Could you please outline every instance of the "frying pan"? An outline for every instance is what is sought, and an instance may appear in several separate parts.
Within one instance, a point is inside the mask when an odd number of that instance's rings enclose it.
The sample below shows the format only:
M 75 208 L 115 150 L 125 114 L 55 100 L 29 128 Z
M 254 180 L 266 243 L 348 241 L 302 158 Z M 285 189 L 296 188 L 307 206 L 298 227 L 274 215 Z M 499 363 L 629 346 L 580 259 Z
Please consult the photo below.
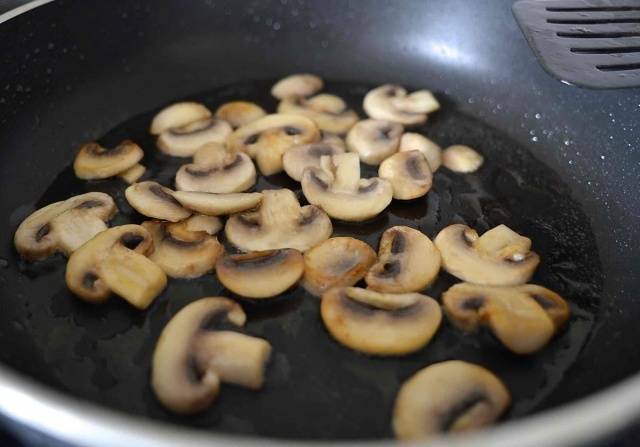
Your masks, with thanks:
M 165 445 L 266 444 L 265 438 L 313 442 L 390 438 L 390 406 L 400 384 L 414 372 L 435 361 L 458 358 L 486 365 L 502 377 L 513 392 L 514 404 L 504 423 L 480 433 L 434 441 L 433 445 L 570 445 L 598 439 L 633 422 L 640 412 L 640 360 L 636 341 L 640 311 L 637 288 L 640 283 L 640 198 L 636 192 L 640 173 L 640 90 L 592 91 L 567 86 L 549 77 L 539 66 L 512 18 L 510 1 L 472 3 L 462 0 L 390 2 L 312 1 L 78 1 L 37 1 L 0 18 L 0 207 L 2 213 L 0 345 L 0 411 L 13 429 L 45 444 L 54 439 L 74 445 Z M 443 144 L 464 143 L 479 148 L 488 162 L 478 174 L 462 177 L 440 170 L 427 199 L 393 206 L 384 217 L 361 225 L 336 224 L 336 234 L 354 234 L 376 247 L 380 232 L 392 224 L 412 225 L 431 236 L 451 222 L 466 222 L 482 231 L 503 222 L 532 238 L 543 262 L 534 280 L 562 293 L 571 303 L 573 316 L 567 329 L 538 355 L 521 359 L 508 354 L 485 334 L 466 336 L 445 324 L 429 348 L 403 359 L 374 359 L 352 353 L 331 340 L 318 320 L 318 301 L 298 289 L 269 304 L 241 302 L 250 319 L 245 332 L 269 338 L 275 349 L 265 388 L 258 394 L 226 386 L 211 410 L 192 418 L 175 418 L 156 403 L 148 384 L 150 355 L 161 328 L 182 306 L 205 295 L 229 294 L 211 277 L 195 281 L 174 281 L 146 313 L 137 312 L 115 299 L 100 307 L 85 306 L 69 294 L 63 283 L 64 259 L 58 256 L 34 265 L 19 261 L 10 241 L 19 221 L 39 206 L 89 189 L 113 193 L 121 212 L 115 223 L 140 220 L 122 198 L 122 184 L 111 182 L 82 183 L 73 178 L 69 165 L 78 146 L 94 138 L 108 145 L 127 136 L 141 143 L 153 176 L 168 185 L 178 163 L 159 156 L 145 130 L 154 111 L 173 101 L 193 97 L 213 107 L 227 99 L 250 98 L 273 110 L 276 105 L 266 92 L 275 78 L 301 71 L 317 73 L 328 81 L 327 90 L 343 96 L 356 108 L 367 88 L 387 82 L 434 90 L 444 108 L 420 130 Z M 283 176 L 259 180 L 258 188 L 297 187 Z M 455 280 L 444 273 L 429 294 L 436 297 Z

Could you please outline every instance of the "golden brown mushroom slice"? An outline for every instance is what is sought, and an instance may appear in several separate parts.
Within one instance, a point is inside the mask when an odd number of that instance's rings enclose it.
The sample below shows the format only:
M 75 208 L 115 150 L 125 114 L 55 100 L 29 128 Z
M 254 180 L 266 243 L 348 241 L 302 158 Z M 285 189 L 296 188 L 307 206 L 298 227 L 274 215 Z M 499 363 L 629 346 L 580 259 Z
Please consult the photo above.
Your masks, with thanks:
M 186 229 L 189 231 L 196 232 L 203 231 L 210 235 L 213 235 L 219 232 L 223 227 L 223 225 L 219 217 L 202 215 L 203 214 L 195 214 L 185 220 Z
M 243 297 L 258 299 L 271 298 L 283 293 L 297 283 L 304 271 L 304 261 L 301 253 L 294 249 L 281 249 L 275 250 L 260 251 L 233 255 L 223 255 L 216 264 L 216 270 L 219 280 L 226 288 Z
M 322 156 L 331 156 L 344 153 L 345 149 L 336 143 L 317 142 L 294 147 L 288 150 L 283 157 L 283 166 L 286 173 L 293 179 L 299 182 L 301 181 L 304 170 L 309 167 L 317 168 L 321 167 L 320 161 Z
M 125 196 L 129 204 L 137 211 L 141 214 L 148 217 L 175 222 L 183 220 L 190 216 L 192 212 L 183 207 L 173 196 L 174 192 L 170 189 L 165 187 L 154 181 L 145 181 L 129 186 L 125 191 Z
M 185 125 L 211 117 L 211 111 L 201 103 L 185 101 L 172 104 L 164 108 L 153 118 L 150 129 L 150 133 L 154 135 L 158 135 L 171 128 L 178 128 Z
M 144 155 L 143 150 L 136 144 L 129 140 L 125 140 L 113 148 L 106 148 L 94 142 L 89 143 L 82 146 L 76 156 L 73 166 L 75 174 L 78 178 L 87 180 L 104 179 L 120 175 L 131 168 L 137 165 Z
M 363 107 L 365 111 L 371 118 L 390 121 L 406 125 L 414 125 L 423 123 L 427 120 L 428 114 L 439 109 L 440 105 L 431 92 L 427 90 L 421 90 L 408 94 L 404 88 L 396 85 L 391 85 L 387 84 L 376 88 L 368 92 L 365 96 L 363 103 Z
M 130 184 L 136 183 L 146 172 L 146 167 L 140 163 L 134 165 L 130 168 L 118 174 L 119 177 L 127 183 Z
M 494 423 L 507 409 L 511 400 L 510 393 L 500 379 L 487 369 L 467 362 L 453 360 L 434 364 L 420 370 L 405 382 L 398 393 L 394 407 L 392 425 L 397 438 L 404 441 L 416 441 L 449 432 L 471 431 Z
M 484 157 L 476 151 L 468 146 L 462 145 L 452 145 L 445 149 L 442 154 L 442 164 L 447 168 L 452 171 L 460 173 L 469 173 L 477 171 L 482 165 L 484 161 Z
M 179 127 L 172 127 L 162 132 L 157 139 L 157 147 L 165 154 L 177 157 L 190 157 L 194 155 L 196 151 L 204 145 L 210 143 L 224 143 L 232 131 L 231 125 L 222 119 L 211 117 L 192 122 Z
M 225 232 L 228 241 L 243 251 L 259 251 L 286 248 L 293 248 L 303 252 L 322 241 L 328 239 L 332 232 L 332 224 L 327 214 L 317 207 L 312 205 L 301 207 L 294 193 L 286 188 L 278 190 L 264 190 L 260 208 L 256 211 L 233 215 L 226 221 Z
M 271 89 L 271 94 L 278 99 L 283 99 L 291 97 L 305 97 L 310 96 L 323 89 L 324 84 L 322 79 L 316 75 L 303 73 L 290 75 L 278 81 Z
M 65 278 L 67 286 L 79 298 L 92 303 L 101 303 L 108 299 L 112 292 L 120 296 L 138 309 L 146 309 L 167 284 L 166 274 L 158 266 L 146 257 L 153 249 L 153 242 L 151 236 L 142 226 L 130 224 L 107 229 L 98 234 L 75 251 L 68 260 Z
M 439 272 L 441 264 L 441 259 L 439 251 L 427 236 L 415 229 L 404 226 L 395 226 L 386 230 L 381 237 L 378 255 L 378 260 L 371 268 L 367 274 L 365 279 L 369 288 L 380 292 L 391 293 L 399 293 L 416 292 L 426 288 L 435 280 Z
M 432 174 L 431 169 L 427 160 L 421 152 L 416 150 L 395 153 L 381 163 L 378 171 L 379 177 L 387 180 L 391 183 L 393 190 L 393 198 L 400 200 L 410 200 L 424 196 L 431 189 L 432 183 Z
M 384 160 L 398 151 L 400 141 L 403 130 L 403 126 L 399 124 L 381 120 L 368 119 L 359 122 L 353 126 L 347 135 L 346 140 L 346 144 L 349 151 L 354 152 L 358 154 L 362 162 L 371 165 L 378 165 Z
M 199 160 L 206 160 L 206 163 L 185 164 L 178 169 L 175 181 L 177 189 L 183 191 L 195 191 L 213 193 L 236 193 L 246 191 L 256 183 L 256 172 L 255 167 L 249 156 L 243 153 L 223 152 L 214 150 L 204 153 L 200 152 Z
M 203 275 L 208 272 L 212 271 L 218 258 L 223 254 L 224 248 L 218 241 L 216 237 L 212 236 L 205 231 L 190 231 L 188 220 L 177 223 L 172 223 L 156 221 L 146 221 L 141 224 L 149 233 L 153 240 L 154 250 L 148 257 L 159 266 L 168 276 L 176 278 L 195 278 Z
M 107 228 L 106 222 L 118 211 L 113 200 L 109 195 L 99 192 L 90 192 L 51 204 L 36 211 L 26 218 L 19 226 L 14 237 L 14 242 L 17 252 L 25 259 L 34 261 L 44 259 L 56 252 L 62 252 L 67 256 L 97 234 Z
M 243 101 L 231 101 L 220 106 L 216 111 L 215 116 L 229 123 L 234 128 L 238 128 L 264 117 L 266 113 L 263 108 L 253 102 Z
M 486 232 L 480 238 L 476 231 L 463 224 L 455 224 L 442 229 L 434 241 L 441 254 L 443 267 L 446 271 L 464 281 L 482 285 L 506 286 L 523 284 L 529 280 L 539 263 L 539 256 L 531 250 L 531 240 L 518 234 L 504 225 L 500 225 Z
M 443 294 L 443 306 L 450 320 L 458 327 L 466 331 L 475 331 L 482 325 L 488 326 L 499 340 L 510 350 L 518 354 L 532 354 L 543 348 L 569 317 L 569 305 L 558 295 L 543 287 L 530 284 L 512 287 L 502 287 L 482 286 L 466 283 L 458 283 Z
M 440 306 L 435 300 L 427 296 L 414 293 L 410 294 L 383 294 L 370 290 L 352 287 L 331 288 L 322 296 L 321 309 L 321 317 L 326 328 L 337 341 L 351 349 L 372 355 L 387 356 L 396 356 L 405 355 L 416 351 L 427 345 L 438 329 L 442 318 Z
M 156 345 L 152 363 L 152 387 L 156 396 L 163 406 L 174 412 L 182 414 L 191 414 L 204 410 L 214 401 L 219 391 L 220 383 L 229 383 L 255 390 L 263 386 L 266 366 L 271 354 L 271 345 L 265 340 L 235 332 L 210 329 L 217 323 L 229 322 L 240 327 L 246 322 L 246 315 L 238 304 L 224 297 L 206 297 L 193 302 L 181 309 L 164 328 Z
M 257 207 L 262 199 L 262 193 L 233 193 L 219 194 L 203 192 L 177 191 L 173 193 L 174 198 L 186 208 L 202 214 L 212 216 L 229 215 L 248 210 Z
M 434 172 L 442 165 L 442 150 L 438 144 L 426 137 L 420 134 L 411 132 L 405 132 L 401 138 L 399 146 L 399 151 L 402 152 L 418 150 L 424 155 L 428 162 L 432 172 Z
M 304 253 L 304 273 L 303 284 L 306 290 L 316 296 L 320 296 L 327 290 L 333 287 L 339 287 L 352 286 L 362 279 L 376 260 L 376 255 L 373 249 L 366 243 L 350 237 L 335 237 L 322 242 Z
M 300 115 L 307 117 L 314 121 L 321 130 L 327 132 L 335 134 L 345 134 L 358 120 L 358 116 L 356 112 L 348 108 L 347 104 L 338 96 L 322 93 L 307 99 L 303 97 L 292 97 L 283 99 L 278 106 L 278 113 Z

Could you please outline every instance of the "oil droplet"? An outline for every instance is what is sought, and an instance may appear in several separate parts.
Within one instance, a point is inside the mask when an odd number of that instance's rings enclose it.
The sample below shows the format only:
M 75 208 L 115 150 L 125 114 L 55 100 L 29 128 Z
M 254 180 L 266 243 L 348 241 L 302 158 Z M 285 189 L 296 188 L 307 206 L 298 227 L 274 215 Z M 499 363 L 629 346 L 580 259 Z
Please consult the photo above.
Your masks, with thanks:
M 537 136 L 533 136 L 531 140 L 534 142 L 537 142 L 538 141 L 538 137 Z
M 536 113 L 535 116 L 536 119 L 540 119 L 541 118 L 541 114 L 540 113 Z

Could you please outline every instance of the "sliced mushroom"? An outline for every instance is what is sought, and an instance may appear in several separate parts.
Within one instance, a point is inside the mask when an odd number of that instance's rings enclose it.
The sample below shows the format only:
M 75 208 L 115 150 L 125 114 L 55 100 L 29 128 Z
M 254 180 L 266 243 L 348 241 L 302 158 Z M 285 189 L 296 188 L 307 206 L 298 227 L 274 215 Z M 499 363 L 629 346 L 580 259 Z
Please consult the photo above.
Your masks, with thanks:
M 326 156 L 321 157 L 322 168 L 308 168 L 304 171 L 301 184 L 303 192 L 309 203 L 319 206 L 331 217 L 347 221 L 360 221 L 375 217 L 391 203 L 393 191 L 390 182 L 380 178 L 360 179 L 360 163 L 357 155 L 352 153 L 344 153 L 332 157 Z
M 313 120 L 322 131 L 338 134 L 345 134 L 358 120 L 358 116 L 356 112 L 348 108 L 346 103 L 338 96 L 322 93 L 307 99 L 300 97 L 285 98 L 278 104 L 278 113 L 300 115 L 305 116 Z
M 186 224 L 186 230 L 194 232 L 202 231 L 208 234 L 213 235 L 219 232 L 222 228 L 222 223 L 220 218 L 213 216 L 209 216 L 197 214 L 188 218 L 184 221 Z
M 208 165 L 220 163 L 232 154 L 234 153 L 228 150 L 224 143 L 207 143 L 199 148 L 193 155 L 193 163 L 199 165 Z
M 163 152 L 169 155 L 179 157 L 192 157 L 199 148 L 208 143 L 224 143 L 232 131 L 231 125 L 224 120 L 212 117 L 192 122 L 179 127 L 172 127 L 162 132 L 158 138 L 157 143 L 157 147 Z
M 271 92 L 272 96 L 281 99 L 292 97 L 305 97 L 310 96 L 319 91 L 324 87 L 323 80 L 317 76 L 312 74 L 295 74 L 286 77 L 280 80 L 272 87 Z
M 256 159 L 258 167 L 263 175 L 271 175 L 283 171 L 282 158 L 285 152 L 292 147 L 318 141 L 320 137 L 319 129 L 313 121 L 303 116 L 286 114 L 272 114 L 259 119 L 237 129 L 228 139 L 227 144 L 231 150 L 245 152 L 252 158 Z
M 153 262 L 145 256 L 154 250 L 151 236 L 142 226 L 129 224 L 108 229 L 98 234 L 75 251 L 68 260 L 65 278 L 67 286 L 78 297 L 88 302 L 99 303 L 106 301 L 112 292 L 120 296 L 138 309 L 146 309 L 160 292 L 165 288 L 167 280 L 165 273 Z
M 176 191 L 173 195 L 184 207 L 193 211 L 206 215 L 213 216 L 228 215 L 254 208 L 259 204 L 262 199 L 262 193 L 234 193 L 218 194 L 203 192 Z
M 293 248 L 303 252 L 318 243 L 329 238 L 332 232 L 332 224 L 327 214 L 315 206 L 311 205 L 301 207 L 294 193 L 286 188 L 278 190 L 264 190 L 260 208 L 256 211 L 233 215 L 228 220 L 225 227 L 225 233 L 228 241 L 243 251 L 259 251 L 286 248 Z
M 62 252 L 67 256 L 97 234 L 107 228 L 105 222 L 109 221 L 117 211 L 115 203 L 109 195 L 99 192 L 92 192 L 76 196 L 63 201 L 53 203 L 36 211 L 26 218 L 19 226 L 14 237 L 14 244 L 20 256 L 28 260 L 42 260 L 56 252 Z
M 168 276 L 176 278 L 196 278 L 212 270 L 218 258 L 222 255 L 224 248 L 218 241 L 216 237 L 210 235 L 204 231 L 191 231 L 187 221 L 176 223 L 171 223 L 156 221 L 146 221 L 141 224 L 149 233 L 153 240 L 154 251 L 149 255 L 149 259 L 156 263 Z
M 359 122 L 352 127 L 347 136 L 346 141 L 347 147 L 349 151 L 357 153 L 361 161 L 370 165 L 377 165 L 393 154 L 398 151 L 401 136 L 404 128 L 399 124 L 378 120 L 368 119 Z
M 158 135 L 167 130 L 173 128 L 184 126 L 190 123 L 202 120 L 211 117 L 211 112 L 207 107 L 199 103 L 193 102 L 178 102 L 164 108 L 154 117 L 150 129 L 150 133 L 154 135 Z
M 242 101 L 232 101 L 221 105 L 216 111 L 215 116 L 229 123 L 234 128 L 238 128 L 263 117 L 267 114 L 260 106 L 252 102 Z
M 132 184 L 136 182 L 144 175 L 146 171 L 146 167 L 140 164 L 136 164 L 125 171 L 121 172 L 118 176 L 122 179 L 129 184 Z
M 498 377 L 485 368 L 465 362 L 453 360 L 434 364 L 419 371 L 403 384 L 396 398 L 393 414 L 393 427 L 396 437 L 401 440 L 414 441 L 431 437 L 441 433 L 469 431 L 491 424 L 497 420 L 509 406 L 511 400 L 509 391 Z
M 349 287 L 331 289 L 322 296 L 321 309 L 321 317 L 326 328 L 337 341 L 351 349 L 372 355 L 389 356 L 405 355 L 416 351 L 427 345 L 436 332 L 441 322 L 441 310 L 437 302 L 428 296 L 417 294 L 383 294 L 365 289 Z
M 369 288 L 378 291 L 388 293 L 397 293 L 416 292 L 426 288 L 435 280 L 439 272 L 441 263 L 440 253 L 428 237 L 419 231 L 405 226 L 396 226 L 388 229 L 384 232 L 380 241 L 378 260 L 371 268 L 367 274 L 365 279 Z
M 238 304 L 224 297 L 206 297 L 193 302 L 181 309 L 169 322 L 162 331 L 155 348 L 152 365 L 152 387 L 159 401 L 167 408 L 177 413 L 188 414 L 202 411 L 210 405 L 218 394 L 220 383 L 231 383 L 251 389 L 260 389 L 264 382 L 264 372 L 271 353 L 271 346 L 266 340 L 230 331 L 216 331 L 211 328 L 212 324 L 228 322 L 237 326 L 243 326 L 246 320 L 246 315 Z
M 399 146 L 399 152 L 418 150 L 426 157 L 432 172 L 434 172 L 442 165 L 442 150 L 439 145 L 421 134 L 411 132 L 407 132 L 402 135 Z
M 445 149 L 442 154 L 442 162 L 444 166 L 452 171 L 460 173 L 469 173 L 477 171 L 482 165 L 484 161 L 483 156 L 470 147 L 463 145 L 452 145 Z
M 310 167 L 320 168 L 320 158 L 323 156 L 331 156 L 344 153 L 345 149 L 337 145 L 330 143 L 318 142 L 294 147 L 288 150 L 283 157 L 283 166 L 286 173 L 293 179 L 300 182 L 305 168 Z
M 246 191 L 256 183 L 256 172 L 255 167 L 249 156 L 243 153 L 215 153 L 210 152 L 207 155 L 209 163 L 205 164 L 188 164 L 181 166 L 176 174 L 176 189 L 184 191 L 196 191 L 212 193 L 233 193 Z
M 144 154 L 141 148 L 136 144 L 130 140 L 126 140 L 111 149 L 106 148 L 94 142 L 86 144 L 82 146 L 75 158 L 73 167 L 76 176 L 81 179 L 89 180 L 110 178 L 118 175 L 126 171 L 134 166 L 142 159 Z
M 423 154 L 419 151 L 401 152 L 394 154 L 381 163 L 378 171 L 379 177 L 387 180 L 391 183 L 393 190 L 393 198 L 401 200 L 409 200 L 424 196 L 430 189 L 432 185 L 432 173 L 429 164 Z
M 437 110 L 441 107 L 438 102 L 431 92 L 427 90 L 419 90 L 412 93 L 408 94 L 406 90 L 400 86 L 387 84 L 374 89 L 368 92 L 365 97 L 363 103 L 363 107 L 365 111 L 371 118 L 395 122 L 406 125 L 413 125 L 423 123 L 427 120 L 427 114 Z
M 458 327 L 466 331 L 475 331 L 482 325 L 488 326 L 498 339 L 510 350 L 518 354 L 532 354 L 543 348 L 569 317 L 569 306 L 559 295 L 543 287 L 529 284 L 521 286 L 507 287 L 480 286 L 467 283 L 460 283 L 455 285 L 442 295 L 444 309 L 450 320 Z
M 151 181 L 139 182 L 128 187 L 125 191 L 125 195 L 127 200 L 132 207 L 141 214 L 148 217 L 165 220 L 172 222 L 183 220 L 190 216 L 192 213 L 181 205 L 173 196 L 174 191 L 161 185 L 156 182 Z
M 339 287 L 352 286 L 362 279 L 376 260 L 376 255 L 373 249 L 366 243 L 350 237 L 335 237 L 327 240 L 313 247 L 304 254 L 304 273 L 303 284 L 306 290 L 316 296 L 320 296 L 327 290 L 333 287 Z
M 261 299 L 274 297 L 284 292 L 297 283 L 304 271 L 304 261 L 301 253 L 294 249 L 279 249 L 224 256 L 220 258 L 216 265 L 216 272 L 220 281 L 226 288 L 239 295 L 248 298 Z
M 531 240 L 518 234 L 504 225 L 500 225 L 486 232 L 480 238 L 476 231 L 463 224 L 455 224 L 447 227 L 440 231 L 434 241 L 441 254 L 443 267 L 446 271 L 464 281 L 482 285 L 506 286 L 523 284 L 529 280 L 539 263 L 539 256 L 531 250 Z
M 338 147 L 344 151 L 346 151 L 346 144 L 342 137 L 328 132 L 321 131 L 321 137 L 320 142 L 323 143 Z

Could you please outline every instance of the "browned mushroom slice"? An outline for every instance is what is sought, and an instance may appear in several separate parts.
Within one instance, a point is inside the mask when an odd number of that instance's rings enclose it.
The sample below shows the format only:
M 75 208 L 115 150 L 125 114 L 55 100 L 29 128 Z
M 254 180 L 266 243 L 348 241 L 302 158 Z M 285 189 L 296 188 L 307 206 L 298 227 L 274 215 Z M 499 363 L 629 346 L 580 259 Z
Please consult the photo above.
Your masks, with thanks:
M 146 182 L 136 183 L 128 187 L 125 191 L 126 199 L 133 208 L 140 213 L 148 217 L 175 222 L 185 219 L 191 215 L 191 211 L 184 208 L 173 196 L 173 191 L 153 181 L 144 181 Z
M 358 120 L 358 116 L 356 112 L 348 108 L 345 102 L 340 98 L 334 95 L 326 94 L 319 94 L 307 99 L 300 97 L 286 98 L 281 101 L 278 106 L 278 113 L 300 115 L 305 116 L 313 120 L 321 130 L 335 134 L 345 134 Z
M 417 150 L 421 152 L 424 155 L 428 162 L 432 172 L 434 172 L 442 165 L 442 151 L 439 145 L 421 134 L 409 132 L 405 132 L 401 138 L 399 146 L 399 151 L 402 152 Z
M 294 147 L 287 151 L 283 157 L 283 166 L 286 173 L 293 179 L 300 182 L 304 171 L 307 167 L 320 168 L 320 160 L 322 156 L 331 156 L 341 154 L 346 151 L 338 145 L 329 143 L 319 142 Z
M 214 118 L 208 118 L 198 121 L 192 122 L 180 127 L 173 127 L 161 133 L 157 141 L 157 147 L 163 152 L 169 155 L 179 157 L 190 157 L 194 155 L 196 151 L 204 145 L 210 143 L 224 143 L 232 131 L 231 127 L 225 120 Z
M 200 165 L 217 165 L 222 163 L 230 157 L 233 153 L 227 149 L 225 144 L 221 143 L 207 143 L 199 148 L 193 155 L 193 164 Z
M 305 267 L 303 283 L 305 288 L 313 295 L 320 296 L 327 290 L 334 287 L 352 286 L 364 277 L 370 267 L 375 263 L 376 255 L 373 249 L 364 242 L 350 237 L 338 237 L 328 239 L 305 252 L 304 257 Z
M 359 122 L 352 127 L 347 136 L 346 141 L 348 150 L 358 154 L 362 162 L 371 165 L 377 165 L 393 154 L 398 151 L 401 136 L 404 128 L 399 124 L 380 120 L 368 119 Z
M 156 345 L 152 365 L 152 387 L 161 404 L 173 412 L 184 414 L 196 413 L 203 410 L 211 404 L 217 396 L 221 382 L 234 384 L 251 389 L 258 389 L 263 386 L 265 369 L 271 353 L 271 346 L 266 340 L 234 332 L 215 330 L 210 327 L 216 323 L 229 322 L 237 326 L 243 326 L 246 320 L 246 316 L 239 305 L 224 297 L 208 297 L 194 301 L 179 311 L 164 328 Z
M 202 231 L 208 234 L 213 235 L 217 233 L 221 230 L 223 226 L 220 218 L 213 216 L 209 216 L 198 214 L 193 215 L 185 220 L 186 228 L 188 231 L 197 232 Z
M 190 123 L 202 120 L 211 117 L 211 112 L 207 107 L 201 104 L 194 102 L 179 102 L 166 107 L 159 112 L 153 119 L 150 129 L 150 134 L 158 135 L 171 128 L 181 127 Z
M 203 192 L 176 191 L 173 195 L 184 207 L 193 211 L 206 215 L 213 216 L 228 215 L 254 208 L 259 204 L 262 199 L 262 193 L 236 193 L 218 194 Z
M 271 94 L 278 99 L 282 99 L 292 97 L 305 97 L 310 96 L 323 89 L 323 80 L 317 76 L 312 74 L 295 74 L 286 77 L 278 81 L 271 89 Z
M 232 101 L 221 105 L 216 111 L 216 117 L 224 120 L 230 124 L 234 128 L 238 128 L 263 117 L 267 114 L 261 107 L 254 103 L 245 101 Z
M 393 414 L 393 428 L 398 440 L 415 441 L 435 436 L 443 433 L 469 431 L 491 424 L 497 420 L 509 406 L 511 400 L 509 391 L 497 377 L 485 368 L 465 362 L 453 360 L 434 364 L 419 371 L 403 384 L 396 398 Z
M 94 142 L 86 144 L 81 147 L 75 158 L 73 167 L 76 177 L 86 180 L 103 179 L 113 177 L 123 173 L 134 166 L 142 159 L 144 154 L 141 148 L 136 144 L 129 140 L 125 140 L 113 148 L 109 149 L 102 146 Z
M 75 251 L 68 260 L 65 279 L 67 286 L 77 296 L 86 301 L 97 303 L 105 301 L 112 292 L 120 296 L 138 309 L 146 309 L 166 285 L 166 276 L 160 268 L 145 256 L 153 250 L 153 240 L 144 228 L 138 225 L 123 225 L 102 231 Z
M 352 349 L 372 355 L 389 356 L 405 355 L 423 348 L 435 334 L 441 322 L 441 310 L 437 302 L 428 296 L 417 294 L 383 294 L 369 290 L 351 287 L 332 288 L 322 296 L 321 315 L 324 325 L 334 338 L 342 344 Z
M 146 171 L 146 167 L 140 164 L 136 164 L 125 171 L 124 171 L 117 175 L 122 179 L 128 184 L 132 184 L 136 182 L 144 175 Z
M 406 125 L 413 125 L 423 123 L 427 120 L 427 114 L 437 110 L 441 107 L 438 102 L 430 91 L 426 90 L 421 90 L 408 94 L 404 88 L 396 85 L 383 85 L 368 92 L 365 97 L 363 103 L 363 107 L 365 111 L 371 118 L 391 121 Z
M 42 260 L 56 252 L 61 252 L 68 255 L 97 234 L 107 228 L 106 223 L 117 211 L 114 201 L 109 195 L 99 192 L 92 192 L 72 197 L 64 201 L 51 204 L 34 212 L 21 223 L 14 236 L 14 244 L 21 257 L 30 260 Z
M 480 168 L 484 161 L 483 156 L 473 149 L 464 145 L 453 145 L 445 149 L 442 154 L 442 163 L 444 166 L 452 171 L 462 173 L 469 173 L 477 171 Z
M 432 173 L 429 165 L 425 157 L 421 152 L 416 150 L 408 152 L 400 152 L 393 155 L 382 162 L 379 168 L 379 177 L 388 180 L 391 184 L 393 188 L 393 198 L 401 200 L 409 200 L 424 196 L 430 189 L 432 185 Z
M 523 284 L 531 277 L 539 262 L 539 256 L 531 250 L 531 240 L 516 233 L 504 225 L 500 225 L 488 231 L 479 237 L 476 231 L 465 225 L 455 224 L 447 227 L 440 231 L 434 241 L 441 254 L 443 267 L 446 271 L 462 280 L 477 284 L 502 286 Z
M 209 154 L 209 164 L 187 164 L 180 167 L 176 175 L 176 189 L 184 191 L 196 191 L 212 193 L 233 193 L 246 191 L 256 183 L 256 172 L 255 167 L 249 156 L 243 153 L 225 153 L 217 161 L 213 161 L 213 155 Z

